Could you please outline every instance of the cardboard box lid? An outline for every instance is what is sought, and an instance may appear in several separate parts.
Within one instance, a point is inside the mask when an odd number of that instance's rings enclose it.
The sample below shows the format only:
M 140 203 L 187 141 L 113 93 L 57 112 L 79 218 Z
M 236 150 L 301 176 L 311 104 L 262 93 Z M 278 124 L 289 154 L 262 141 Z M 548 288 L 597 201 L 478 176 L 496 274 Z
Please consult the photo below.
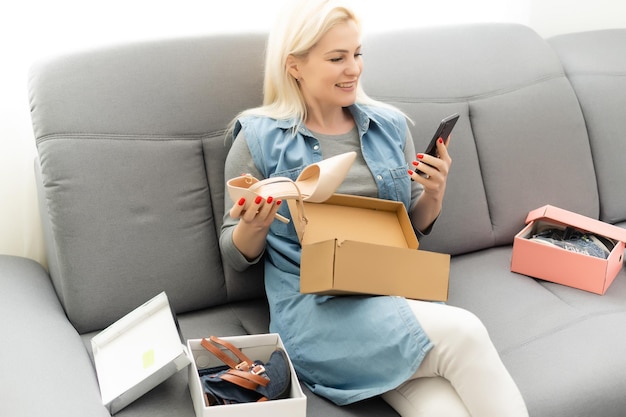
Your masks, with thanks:
M 419 244 L 411 223 L 403 203 L 399 202 L 366 197 L 339 194 L 335 194 L 323 203 L 305 203 L 305 213 L 308 221 L 302 241 L 302 245 L 335 239 L 339 242 L 348 240 L 394 247 L 417 249 Z
M 625 229 L 594 219 L 550 205 L 546 205 L 529 212 L 526 221 L 527 224 L 534 220 L 545 219 L 550 220 L 561 224 L 565 224 L 585 231 L 598 234 L 619 241 L 626 242 L 626 229 Z
M 92 338 L 91 343 L 103 404 L 114 414 L 180 370 L 187 366 L 190 362 L 166 294 L 163 292 L 114 323 Z

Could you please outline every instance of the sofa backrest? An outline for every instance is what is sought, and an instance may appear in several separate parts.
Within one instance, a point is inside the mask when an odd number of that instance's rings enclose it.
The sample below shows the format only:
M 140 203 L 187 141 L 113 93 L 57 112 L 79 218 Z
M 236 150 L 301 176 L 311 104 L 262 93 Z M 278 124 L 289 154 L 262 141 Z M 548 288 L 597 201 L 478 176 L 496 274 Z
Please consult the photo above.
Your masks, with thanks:
M 626 153 L 626 28 L 559 35 L 548 40 L 559 56 L 580 102 L 587 126 L 598 183 L 600 203 L 600 219 L 610 223 L 626 221 L 626 192 L 624 192 L 624 178 L 623 157 Z
M 531 209 L 550 204 L 593 217 L 598 217 L 598 193 L 585 125 L 577 99 L 556 55 L 547 43 L 531 29 L 517 24 L 478 24 L 408 30 L 372 36 L 363 41 L 364 64 L 363 87 L 372 97 L 400 106 L 415 122 L 412 131 L 418 152 L 423 151 L 431 138 L 440 119 L 454 112 L 462 116 L 454 130 L 449 148 L 453 162 L 442 213 L 431 235 L 423 240 L 421 248 L 455 254 L 511 243 L 515 234 L 522 229 L 526 215 Z
M 72 54 L 36 64 L 30 71 L 29 90 L 33 125 L 39 157 L 42 192 L 40 198 L 51 277 L 69 318 L 81 333 L 102 328 L 165 289 L 175 312 L 183 312 L 203 308 L 233 300 L 262 295 L 262 273 L 250 274 L 243 283 L 232 270 L 223 270 L 218 245 L 218 237 L 224 211 L 224 186 L 223 167 L 228 145 L 224 138 L 224 128 L 240 110 L 261 104 L 262 95 L 262 57 L 265 41 L 264 35 L 240 35 L 162 41 L 120 46 Z
M 263 296 L 261 268 L 242 275 L 222 266 L 217 240 L 222 221 L 224 187 L 223 166 L 228 147 L 222 133 L 237 112 L 261 103 L 265 34 L 211 36 L 125 45 L 65 56 L 40 63 L 31 69 L 29 84 L 32 118 L 39 157 L 42 215 L 52 281 L 70 319 L 80 332 L 100 329 L 165 289 L 176 312 L 192 311 L 230 301 Z M 363 84 L 369 95 L 401 107 L 416 123 L 411 129 L 418 152 L 424 149 L 440 119 L 455 111 L 463 115 L 454 131 L 450 151 L 454 161 L 442 213 L 431 236 L 423 240 L 421 248 L 458 254 L 510 243 L 523 224 L 527 211 L 548 203 L 592 217 L 599 216 L 598 193 L 585 125 L 578 101 L 558 59 L 548 44 L 529 28 L 510 24 L 482 24 L 478 25 L 415 29 L 366 36 L 363 41 L 365 65 Z

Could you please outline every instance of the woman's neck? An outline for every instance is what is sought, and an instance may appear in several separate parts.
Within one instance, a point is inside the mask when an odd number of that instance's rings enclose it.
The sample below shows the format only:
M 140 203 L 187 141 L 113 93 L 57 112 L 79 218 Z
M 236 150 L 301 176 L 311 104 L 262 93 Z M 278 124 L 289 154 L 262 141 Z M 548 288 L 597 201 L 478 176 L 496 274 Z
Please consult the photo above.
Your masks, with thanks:
M 332 112 L 312 111 L 310 109 L 305 123 L 308 129 L 321 134 L 334 135 L 344 134 L 350 131 L 355 125 L 355 123 L 352 115 L 348 108 L 341 108 Z

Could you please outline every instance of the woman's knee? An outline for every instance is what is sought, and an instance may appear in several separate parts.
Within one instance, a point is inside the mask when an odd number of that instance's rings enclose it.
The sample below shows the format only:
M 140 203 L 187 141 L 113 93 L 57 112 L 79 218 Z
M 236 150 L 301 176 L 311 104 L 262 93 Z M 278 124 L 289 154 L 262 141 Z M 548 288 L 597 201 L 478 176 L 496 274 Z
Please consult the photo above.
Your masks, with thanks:
M 481 320 L 473 313 L 467 310 L 457 307 L 447 305 L 408 300 L 412 310 L 423 329 L 435 346 L 449 343 L 465 345 L 491 343 L 487 329 Z
M 492 349 L 492 343 L 490 337 L 486 328 L 482 321 L 472 312 L 460 308 L 450 307 L 450 314 L 445 316 L 440 323 L 440 327 L 437 331 L 437 335 L 433 341 L 436 347 L 438 344 L 441 349 L 452 352 L 457 352 L 465 356 L 471 352 L 479 352 L 485 349 Z
M 473 313 L 469 311 L 461 309 L 457 309 L 459 310 L 458 320 L 455 327 L 454 332 L 459 338 L 467 343 L 475 343 L 482 344 L 488 341 L 491 343 L 488 331 L 483 322 Z

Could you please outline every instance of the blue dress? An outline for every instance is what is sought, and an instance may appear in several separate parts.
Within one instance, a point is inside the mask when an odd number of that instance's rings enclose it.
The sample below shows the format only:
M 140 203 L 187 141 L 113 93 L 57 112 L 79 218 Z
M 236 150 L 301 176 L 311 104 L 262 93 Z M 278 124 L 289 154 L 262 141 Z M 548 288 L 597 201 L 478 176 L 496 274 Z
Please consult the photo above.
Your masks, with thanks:
M 280 334 L 300 379 L 315 393 L 329 399 L 340 406 L 381 394 L 395 388 L 412 376 L 432 346 L 404 298 L 385 296 L 348 296 L 336 297 L 301 294 L 299 290 L 300 260 L 301 248 L 293 225 L 274 221 L 270 229 L 265 254 L 265 285 L 270 307 L 270 331 Z M 411 200 L 411 183 L 406 173 L 407 165 L 404 151 L 408 127 L 402 114 L 388 109 L 354 104 L 350 109 L 355 119 L 359 135 L 362 155 L 377 184 L 379 198 L 402 201 L 408 208 Z M 322 159 L 319 142 L 306 127 L 298 125 L 295 120 L 276 120 L 264 117 L 249 116 L 239 120 L 236 126 L 234 136 L 240 132 L 244 135 L 256 168 L 265 177 L 286 176 L 295 180 L 304 167 Z M 279 213 L 291 217 L 286 203 Z M 226 246 L 223 232 L 221 243 Z

